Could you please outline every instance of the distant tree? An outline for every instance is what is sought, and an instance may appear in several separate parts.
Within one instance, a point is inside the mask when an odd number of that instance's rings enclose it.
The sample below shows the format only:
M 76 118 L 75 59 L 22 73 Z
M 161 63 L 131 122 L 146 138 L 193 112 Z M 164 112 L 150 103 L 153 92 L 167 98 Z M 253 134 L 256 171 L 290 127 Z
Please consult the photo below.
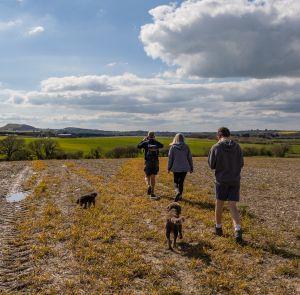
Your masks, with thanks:
M 91 149 L 88 155 L 87 154 L 87 158 L 92 159 L 98 159 L 103 157 L 103 152 L 101 147 L 99 147 Z
M 113 149 L 107 152 L 105 156 L 108 158 L 133 158 L 138 157 L 138 156 L 140 153 L 139 149 L 133 146 L 129 146 L 125 147 L 116 147 Z
M 0 141 L 0 153 L 5 155 L 5 156 L 8 161 L 12 160 L 13 155 L 24 148 L 25 147 L 25 143 L 24 139 L 17 138 L 16 136 L 7 136 L 6 138 Z
M 45 156 L 46 159 L 54 159 L 57 151 L 58 151 L 59 146 L 57 142 L 57 141 L 54 140 L 49 138 L 45 138 L 47 139 L 43 139 L 43 144 Z
M 29 148 L 32 152 L 35 157 L 40 160 L 44 159 L 45 158 L 44 151 L 44 139 L 38 139 L 29 143 Z
M 33 154 L 37 159 L 53 159 L 55 158 L 59 148 L 58 142 L 54 140 L 49 138 L 42 138 L 32 141 L 29 145 L 29 147 Z
M 288 153 L 290 148 L 290 145 L 288 144 L 280 144 L 278 145 L 274 145 L 271 149 L 272 154 L 276 157 L 285 157 L 286 153 Z
M 32 159 L 32 154 L 30 150 L 25 146 L 23 146 L 25 147 L 15 152 L 12 156 L 11 160 L 15 161 L 28 160 L 32 160 L 33 158 Z

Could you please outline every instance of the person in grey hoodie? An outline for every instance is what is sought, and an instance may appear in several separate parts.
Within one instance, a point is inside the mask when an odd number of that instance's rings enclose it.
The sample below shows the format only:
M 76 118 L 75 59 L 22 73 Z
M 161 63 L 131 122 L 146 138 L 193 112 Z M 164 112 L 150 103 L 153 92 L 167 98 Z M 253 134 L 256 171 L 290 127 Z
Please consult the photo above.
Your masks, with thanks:
M 174 184 L 176 196 L 175 197 L 175 201 L 178 201 L 182 199 L 183 187 L 185 178 L 188 172 L 193 173 L 193 164 L 192 155 L 188 145 L 185 143 L 184 136 L 180 133 L 175 135 L 172 144 L 171 142 L 169 151 L 168 160 L 168 174 L 171 170 L 174 175 Z
M 241 175 L 240 177 L 241 170 L 244 164 L 242 151 L 241 148 L 237 143 L 230 139 L 230 133 L 229 129 L 225 127 L 222 127 L 218 129 L 217 137 L 219 141 L 211 149 L 208 156 L 208 163 L 211 169 L 215 169 L 215 187 L 216 197 L 215 220 L 216 221 L 215 230 L 216 235 L 222 236 L 223 235 L 221 219 L 222 219 L 222 212 L 225 200 L 228 204 L 231 214 L 235 231 L 235 238 L 238 243 L 242 242 L 242 232 L 239 213 L 236 204 L 240 198 L 240 183 Z

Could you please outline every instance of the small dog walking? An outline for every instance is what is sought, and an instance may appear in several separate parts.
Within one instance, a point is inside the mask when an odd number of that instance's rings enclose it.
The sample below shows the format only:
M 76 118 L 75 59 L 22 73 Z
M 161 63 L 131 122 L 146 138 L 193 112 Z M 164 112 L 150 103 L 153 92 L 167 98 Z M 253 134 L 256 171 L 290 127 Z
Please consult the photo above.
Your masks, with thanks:
M 88 208 L 90 208 L 93 203 L 94 208 L 95 206 L 95 198 L 96 198 L 98 194 L 94 192 L 95 193 L 93 193 L 79 197 L 77 200 L 77 204 L 81 204 L 79 205 L 85 209 Z
M 167 207 L 168 217 L 167 215 L 166 228 L 166 236 L 168 244 L 168 249 L 172 250 L 172 249 L 177 247 L 176 242 L 178 236 L 181 240 L 183 238 L 182 231 L 182 224 L 184 221 L 184 217 L 180 217 L 181 211 L 181 207 L 178 202 L 173 202 Z M 173 233 L 173 248 L 172 246 L 171 237 L 171 233 Z

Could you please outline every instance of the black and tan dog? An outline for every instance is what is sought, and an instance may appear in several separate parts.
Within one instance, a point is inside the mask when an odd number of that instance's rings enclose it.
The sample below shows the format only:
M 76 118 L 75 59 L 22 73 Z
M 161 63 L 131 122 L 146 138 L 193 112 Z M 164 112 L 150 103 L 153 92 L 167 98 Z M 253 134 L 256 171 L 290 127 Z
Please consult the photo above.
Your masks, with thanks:
M 168 249 L 172 249 L 176 247 L 176 242 L 178 235 L 181 240 L 183 238 L 182 231 L 182 224 L 184 221 L 184 217 L 180 217 L 181 211 L 181 207 L 178 202 L 173 202 L 167 207 L 168 217 L 167 215 L 166 228 L 166 234 L 168 245 Z M 172 248 L 171 237 L 171 233 L 173 233 L 173 246 Z
M 77 200 L 77 204 L 81 204 L 79 205 L 85 209 L 88 208 L 90 208 L 93 203 L 94 208 L 95 206 L 95 198 L 97 197 L 97 193 L 95 192 L 93 193 L 79 197 Z

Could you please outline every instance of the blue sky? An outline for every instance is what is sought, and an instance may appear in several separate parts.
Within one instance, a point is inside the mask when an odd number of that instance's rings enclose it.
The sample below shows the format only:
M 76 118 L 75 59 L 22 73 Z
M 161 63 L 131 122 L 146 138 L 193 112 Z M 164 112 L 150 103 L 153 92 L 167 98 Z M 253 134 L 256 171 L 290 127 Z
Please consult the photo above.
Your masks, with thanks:
M 0 0 L 0 21 L 22 20 L 23 33 L 31 27 L 42 26 L 45 30 L 42 35 L 29 37 L 24 35 L 18 30 L 12 33 L 0 35 L 0 69 L 0 81 L 10 87 L 22 89 L 30 89 L 37 86 L 40 80 L 53 76 L 79 75 L 90 74 L 117 74 L 127 71 L 146 76 L 165 68 L 164 64 L 158 60 L 155 61 L 147 57 L 139 40 L 140 27 L 152 19 L 148 12 L 152 8 L 161 4 L 169 3 L 168 1 L 114 0 L 71 0 L 56 0 L 52 1 L 36 0 L 25 0 L 21 1 L 7 0 Z M 118 67 L 106 66 L 115 62 L 119 63 Z
M 31 124 L 38 127 L 59 128 L 69 126 L 115 130 L 151 129 L 177 131 L 211 131 L 225 124 L 235 130 L 254 128 L 285 129 L 300 129 L 300 2 L 293 0 L 230 0 L 187 0 L 183 1 L 143 0 L 0 0 L 0 125 L 14 122 Z

